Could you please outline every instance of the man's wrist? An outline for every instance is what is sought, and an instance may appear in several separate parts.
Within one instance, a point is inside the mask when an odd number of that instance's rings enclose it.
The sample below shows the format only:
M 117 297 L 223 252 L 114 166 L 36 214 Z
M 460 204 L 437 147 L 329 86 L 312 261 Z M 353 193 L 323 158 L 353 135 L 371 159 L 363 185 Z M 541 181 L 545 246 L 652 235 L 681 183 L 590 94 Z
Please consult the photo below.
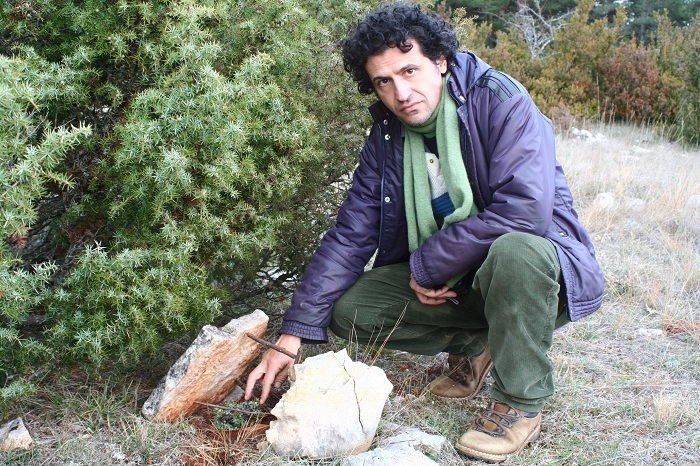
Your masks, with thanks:
M 302 338 L 299 336 L 290 334 L 282 333 L 278 339 L 277 344 L 280 346 L 286 345 L 297 346 L 297 347 L 301 346 Z
M 298 321 L 290 320 L 283 320 L 282 325 L 279 331 L 279 335 L 286 334 L 293 335 L 301 337 L 303 343 L 313 343 L 311 344 L 326 343 L 328 340 L 327 332 L 326 328 L 312 326 Z

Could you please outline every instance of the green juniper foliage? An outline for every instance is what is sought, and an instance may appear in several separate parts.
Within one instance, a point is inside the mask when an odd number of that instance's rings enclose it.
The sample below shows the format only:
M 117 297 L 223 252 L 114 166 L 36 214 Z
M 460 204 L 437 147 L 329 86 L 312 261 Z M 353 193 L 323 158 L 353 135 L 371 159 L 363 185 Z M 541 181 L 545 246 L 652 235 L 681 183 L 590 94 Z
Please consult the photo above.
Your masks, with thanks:
M 90 134 L 90 129 L 85 126 L 52 128 L 42 122 L 41 107 L 46 101 L 67 102 L 79 100 L 81 96 L 65 79 L 80 80 L 79 73 L 72 73 L 63 65 L 50 66 L 35 56 L 30 55 L 23 59 L 0 56 L 0 236 L 7 240 L 0 242 L 0 406 L 32 391 L 32 386 L 17 375 L 22 366 L 47 357 L 53 350 L 40 340 L 22 334 L 21 327 L 32 309 L 42 304 L 47 299 L 48 287 L 55 265 L 46 261 L 27 268 L 20 267 L 22 260 L 18 251 L 26 241 L 30 225 L 36 222 L 38 215 L 38 200 L 50 193 L 49 185 L 68 188 L 72 185 L 71 177 L 60 168 L 61 161 L 69 151 Z
M 261 275 L 280 270 L 274 277 L 281 283 L 296 279 L 342 198 L 330 187 L 352 168 L 362 137 L 364 109 L 341 67 L 335 40 L 367 6 L 359 2 L 233 1 L 193 0 L 141 2 L 83 1 L 6 1 L 0 8 L 0 120 L 2 245 L 0 251 L 0 406 L 30 391 L 39 365 L 54 360 L 61 366 L 104 363 L 116 359 L 128 364 L 158 350 L 164 339 L 195 331 L 218 315 L 241 290 L 271 288 L 276 282 L 259 280 Z M 336 92 L 338 101 L 325 97 Z

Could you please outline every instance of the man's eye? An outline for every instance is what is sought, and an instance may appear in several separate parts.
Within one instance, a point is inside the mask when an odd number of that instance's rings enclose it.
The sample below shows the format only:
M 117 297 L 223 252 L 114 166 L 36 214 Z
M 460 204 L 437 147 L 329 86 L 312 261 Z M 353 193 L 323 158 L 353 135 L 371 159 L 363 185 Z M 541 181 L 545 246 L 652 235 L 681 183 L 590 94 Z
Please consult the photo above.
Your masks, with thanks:
M 406 71 L 406 75 L 409 76 L 415 73 L 416 70 L 414 69 L 409 69 L 407 70 Z
M 382 79 L 378 81 L 378 85 L 381 86 L 385 86 L 390 81 L 387 79 Z

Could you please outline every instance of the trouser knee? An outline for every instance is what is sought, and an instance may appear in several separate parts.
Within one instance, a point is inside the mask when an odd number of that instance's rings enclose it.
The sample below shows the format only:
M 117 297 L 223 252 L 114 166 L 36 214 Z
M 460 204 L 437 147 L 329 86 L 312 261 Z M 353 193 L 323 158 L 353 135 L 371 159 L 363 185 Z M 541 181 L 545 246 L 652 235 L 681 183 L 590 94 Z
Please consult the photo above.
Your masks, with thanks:
M 536 275 L 543 274 L 550 279 L 557 280 L 560 272 L 560 267 L 555 249 L 552 243 L 542 237 L 525 233 L 507 233 L 495 240 L 489 250 L 486 260 L 477 273 L 479 280 L 483 282 L 487 275 L 491 275 L 487 281 L 494 279 L 493 275 L 497 275 L 499 279 L 506 280 L 512 286 L 516 286 L 520 283 L 530 284 Z

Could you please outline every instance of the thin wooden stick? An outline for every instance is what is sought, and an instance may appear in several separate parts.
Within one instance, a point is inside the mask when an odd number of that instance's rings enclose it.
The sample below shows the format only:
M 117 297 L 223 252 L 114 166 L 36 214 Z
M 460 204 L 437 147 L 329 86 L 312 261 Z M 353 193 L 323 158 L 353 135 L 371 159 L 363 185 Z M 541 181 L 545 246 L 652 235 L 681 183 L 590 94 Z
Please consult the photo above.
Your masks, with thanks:
M 251 334 L 252 333 L 247 332 L 246 335 L 255 341 L 262 345 L 270 348 L 288 356 L 294 359 L 294 363 L 297 364 L 300 362 L 301 356 L 301 348 L 297 354 L 294 354 L 279 346 L 275 344 L 269 342 L 256 336 Z

